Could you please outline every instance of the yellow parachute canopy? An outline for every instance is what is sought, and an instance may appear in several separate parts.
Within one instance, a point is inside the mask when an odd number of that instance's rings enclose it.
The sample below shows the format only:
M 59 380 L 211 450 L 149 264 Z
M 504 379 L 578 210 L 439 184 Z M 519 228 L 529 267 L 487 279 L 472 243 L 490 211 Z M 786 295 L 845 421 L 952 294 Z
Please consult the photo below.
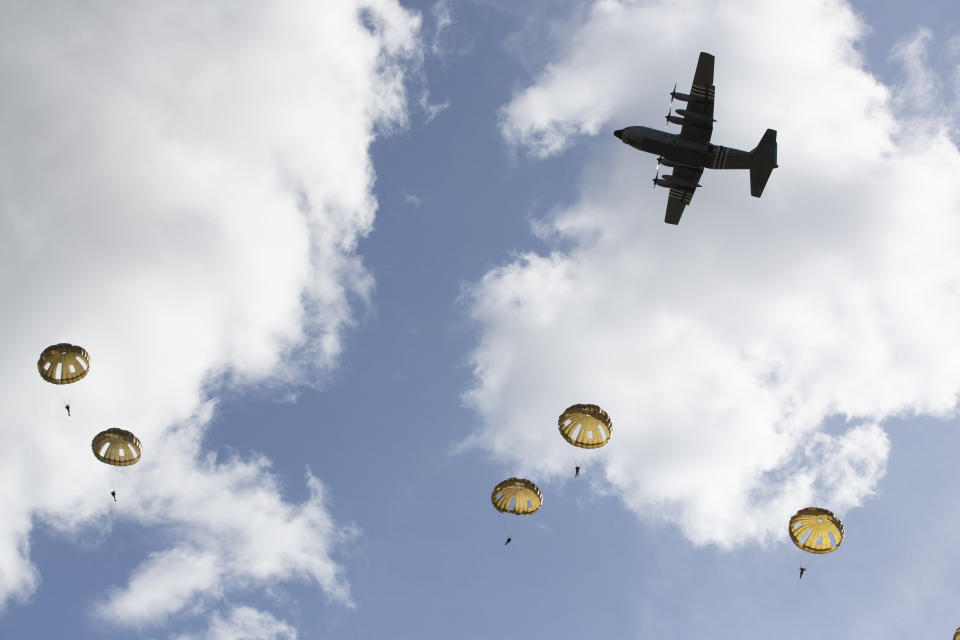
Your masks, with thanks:
M 498 484 L 494 489 L 491 496 L 491 500 L 495 508 L 502 513 L 512 513 L 516 515 L 526 515 L 534 513 L 541 507 L 543 498 L 540 489 L 531 481 L 519 478 L 510 478 Z
M 82 347 L 65 343 L 60 343 L 46 348 L 41 354 L 37 364 L 38 370 L 43 379 L 53 384 L 68 384 L 78 381 L 88 373 L 90 365 L 90 359 L 88 354 Z
M 789 535 L 796 546 L 803 550 L 811 553 L 822 554 L 834 551 L 842 542 L 844 535 L 844 529 L 840 520 L 829 510 L 813 507 L 799 510 L 789 521 Z
M 958 627 L 953 637 L 953 640 L 960 640 L 960 627 Z
M 578 447 L 590 449 L 604 446 L 609 440 L 612 434 L 612 422 L 606 412 L 597 405 L 587 404 L 577 404 L 568 408 L 559 416 L 558 423 L 559 431 L 567 442 Z
M 131 432 L 115 428 L 111 428 L 97 434 L 93 439 L 91 445 L 95 456 L 102 462 L 117 466 L 125 466 L 132 465 L 138 462 L 141 456 L 141 444 L 138 438 Z

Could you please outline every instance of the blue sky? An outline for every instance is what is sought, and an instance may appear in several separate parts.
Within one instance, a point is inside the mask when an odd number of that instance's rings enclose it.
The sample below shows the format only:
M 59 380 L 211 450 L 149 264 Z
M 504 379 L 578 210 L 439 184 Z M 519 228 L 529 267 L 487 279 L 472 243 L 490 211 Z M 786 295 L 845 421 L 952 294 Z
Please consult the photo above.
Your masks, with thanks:
M 0 491 L 7 515 L 0 523 L 0 637 L 291 638 L 807 637 L 813 624 L 839 638 L 949 638 L 958 626 L 955 464 L 960 335 L 960 190 L 956 127 L 960 94 L 960 12 L 950 3 L 702 3 L 347 2 L 281 2 L 254 8 L 166 3 L 7 6 L 0 70 L 4 83 L 0 250 L 8 356 L 0 374 L 8 390 Z M 655 159 L 628 149 L 610 134 L 626 124 L 659 126 L 673 81 L 686 90 L 700 49 L 717 55 L 715 143 L 750 149 L 766 127 L 779 129 L 780 163 L 760 201 L 749 197 L 746 175 L 709 173 L 678 228 L 662 224 L 666 194 L 648 187 Z M 783 535 L 790 512 L 814 504 L 835 510 L 848 534 L 836 554 L 803 555 Z M 595 453 L 569 448 L 556 431 L 556 416 L 577 401 L 599 403 L 615 421 L 611 444 Z M 43 346 L 62 341 L 81 343 L 92 353 L 92 375 L 63 390 L 43 385 L 32 366 Z M 544 491 L 544 508 L 527 519 L 497 514 L 488 501 L 494 484 L 514 474 L 532 478 Z M 132 429 L 145 444 L 141 465 L 109 469 L 89 455 L 92 434 L 111 425 Z

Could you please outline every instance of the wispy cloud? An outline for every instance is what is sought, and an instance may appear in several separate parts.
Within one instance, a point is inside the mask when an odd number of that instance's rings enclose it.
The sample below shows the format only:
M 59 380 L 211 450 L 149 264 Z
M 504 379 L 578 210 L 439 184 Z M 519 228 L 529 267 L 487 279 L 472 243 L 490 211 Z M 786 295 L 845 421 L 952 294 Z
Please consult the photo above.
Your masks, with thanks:
M 890 58 L 898 62 L 902 66 L 905 78 L 894 94 L 894 104 L 903 109 L 918 110 L 926 112 L 941 99 L 942 84 L 939 77 L 930 67 L 928 57 L 929 44 L 933 39 L 933 33 L 927 28 L 920 28 L 911 35 L 898 41 L 891 51 Z
M 434 103 L 430 102 L 429 92 L 424 90 L 419 99 L 418 104 L 425 114 L 427 123 L 431 122 L 444 111 L 449 108 L 450 104 L 449 100 L 439 103 Z
M 443 42 L 446 35 L 453 24 L 453 20 L 449 0 L 437 0 L 431 8 L 431 13 L 434 20 L 434 35 L 431 44 L 431 51 L 435 56 L 443 58 L 445 52 L 446 46 Z
M 206 640 L 244 640 L 248 639 L 267 640 L 296 640 L 298 635 L 295 629 L 285 622 L 276 618 L 269 613 L 245 606 L 238 606 L 232 608 L 226 617 L 216 612 L 211 618 L 210 625 L 202 635 L 180 635 L 175 640 L 193 640 L 202 638 Z
M 402 198 L 404 202 L 416 208 L 422 207 L 422 199 L 414 194 L 407 193 L 403 193 Z
M 915 120 L 914 124 L 935 127 L 948 126 L 955 140 L 960 140 L 960 72 L 960 36 L 952 36 L 942 46 L 943 56 L 937 63 L 944 63 L 948 70 L 944 79 L 938 74 L 930 60 L 930 47 L 936 43 L 930 28 L 922 27 L 897 42 L 891 50 L 890 58 L 901 65 L 903 79 L 894 89 L 894 105 L 902 118 Z

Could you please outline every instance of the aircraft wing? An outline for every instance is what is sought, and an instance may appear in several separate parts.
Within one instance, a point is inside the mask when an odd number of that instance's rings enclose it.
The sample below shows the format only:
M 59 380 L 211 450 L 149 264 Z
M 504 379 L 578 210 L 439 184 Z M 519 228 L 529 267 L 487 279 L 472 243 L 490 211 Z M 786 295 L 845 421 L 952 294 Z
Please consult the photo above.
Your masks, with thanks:
M 692 85 L 689 95 L 692 99 L 688 102 L 686 110 L 693 115 L 687 119 L 689 123 L 682 125 L 681 137 L 703 142 L 709 142 L 712 137 L 715 88 L 713 84 L 714 68 L 714 56 L 705 52 L 701 52 L 699 58 Z
M 680 182 L 687 183 L 682 186 L 674 186 L 670 187 L 665 218 L 665 223 L 677 225 L 679 222 L 685 208 L 691 201 L 697 187 L 691 185 L 697 185 L 703 170 L 684 167 L 676 167 L 670 176 L 664 176 L 667 180 L 673 178 Z

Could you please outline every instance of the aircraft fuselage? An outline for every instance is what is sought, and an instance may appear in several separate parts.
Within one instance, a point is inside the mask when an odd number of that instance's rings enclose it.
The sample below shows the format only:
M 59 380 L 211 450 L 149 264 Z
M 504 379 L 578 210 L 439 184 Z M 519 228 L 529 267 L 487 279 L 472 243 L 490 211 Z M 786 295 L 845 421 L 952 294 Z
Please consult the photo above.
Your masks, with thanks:
M 678 165 L 693 168 L 724 169 L 750 169 L 751 152 L 739 150 L 681 137 L 681 135 L 642 126 L 631 126 L 614 132 L 615 136 L 627 144 L 639 150 L 660 156 L 664 164 L 668 166 Z

